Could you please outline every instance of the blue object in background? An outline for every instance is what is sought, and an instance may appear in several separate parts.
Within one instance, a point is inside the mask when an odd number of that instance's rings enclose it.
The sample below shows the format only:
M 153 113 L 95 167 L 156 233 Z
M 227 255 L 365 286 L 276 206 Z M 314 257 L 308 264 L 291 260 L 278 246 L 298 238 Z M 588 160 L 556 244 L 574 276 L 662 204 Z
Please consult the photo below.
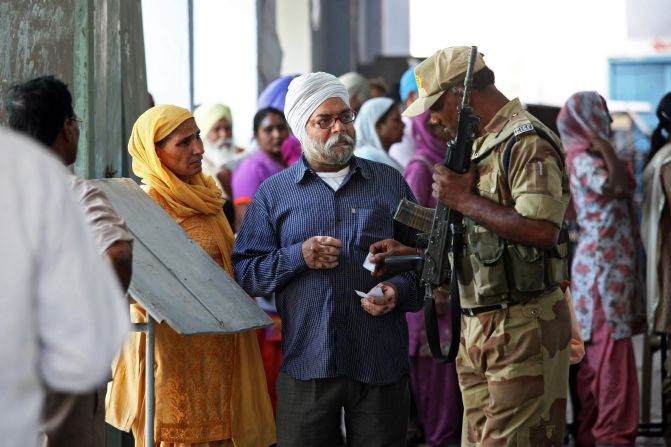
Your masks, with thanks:
M 282 76 L 272 81 L 260 94 L 257 103 L 258 110 L 268 107 L 272 107 L 284 113 L 285 100 L 289 85 L 291 82 L 297 75 L 291 75 L 289 76 Z
M 617 58 L 609 59 L 609 98 L 613 100 L 630 101 L 642 101 L 650 103 L 651 109 L 650 113 L 643 113 L 639 114 L 650 128 L 654 129 L 658 123 L 655 114 L 656 107 L 663 96 L 671 90 L 671 56 L 659 56 L 643 58 Z
M 655 112 L 658 104 L 662 97 L 671 90 L 671 56 L 653 56 L 641 58 L 609 58 L 609 100 L 646 102 L 650 104 L 650 111 L 637 113 L 651 132 L 658 124 Z M 642 195 L 642 173 L 650 146 L 649 136 L 644 133 L 638 125 L 633 127 L 633 145 L 636 152 L 634 159 L 634 171 L 637 182 L 637 193 Z M 622 136 L 615 134 L 615 144 Z

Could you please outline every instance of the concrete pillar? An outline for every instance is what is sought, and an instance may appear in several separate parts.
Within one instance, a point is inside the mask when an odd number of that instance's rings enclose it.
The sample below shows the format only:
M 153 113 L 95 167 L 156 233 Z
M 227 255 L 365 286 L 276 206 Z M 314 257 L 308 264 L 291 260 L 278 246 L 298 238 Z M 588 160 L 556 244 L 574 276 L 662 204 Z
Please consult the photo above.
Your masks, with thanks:
M 53 74 L 68 84 L 72 90 L 73 78 L 74 7 L 71 1 L 58 1 L 46 2 L 42 0 L 7 1 L 1 0 L 0 5 L 0 93 L 0 122 L 6 125 L 5 98 L 8 87 L 14 83 L 23 82 L 35 77 L 48 74 Z
M 75 96 L 78 113 L 84 118 L 84 124 L 75 171 L 78 175 L 95 178 L 121 176 L 127 177 L 131 174 L 130 163 L 127 146 L 134 122 L 148 107 L 141 8 L 139 0 L 76 0 L 75 20 L 76 24 L 74 60 L 75 74 Z
M 75 112 L 84 120 L 80 137 L 78 158 L 75 166 L 75 172 L 82 177 L 93 178 L 129 175 L 129 165 L 126 147 L 132 124 L 146 106 L 147 101 L 141 17 L 139 0 L 52 0 L 28 0 L 20 2 L 0 2 L 0 87 L 3 93 L 9 85 L 43 75 L 53 74 L 68 84 L 73 95 Z M 4 94 L 0 101 L 0 119 L 5 120 Z
M 283 53 L 282 49 L 279 42 L 277 30 L 277 23 L 276 0 L 257 0 L 257 39 L 258 45 L 257 49 L 258 61 L 257 65 L 258 75 L 258 92 L 261 92 L 266 86 L 280 75 Z
M 381 0 L 382 6 L 382 11 L 380 19 L 381 45 L 381 55 L 386 56 L 399 56 L 404 57 L 410 55 L 410 26 L 409 19 L 410 15 L 409 0 Z
M 359 66 L 374 64 L 377 57 L 402 56 L 409 56 L 409 0 L 311 0 L 310 5 L 312 40 L 312 61 L 313 71 L 322 70 L 338 75 L 348 71 L 358 71 Z
M 381 0 L 358 1 L 357 9 L 358 19 L 357 21 L 359 25 L 357 32 L 357 49 L 358 57 L 357 64 L 369 64 L 373 63 L 376 57 L 381 54 L 383 45 L 382 38 L 381 27 L 382 7 Z
M 359 17 L 357 5 L 357 0 L 311 0 L 312 55 L 313 71 L 323 71 L 331 73 L 337 76 L 349 71 L 357 70 L 358 52 L 356 42 L 358 35 Z

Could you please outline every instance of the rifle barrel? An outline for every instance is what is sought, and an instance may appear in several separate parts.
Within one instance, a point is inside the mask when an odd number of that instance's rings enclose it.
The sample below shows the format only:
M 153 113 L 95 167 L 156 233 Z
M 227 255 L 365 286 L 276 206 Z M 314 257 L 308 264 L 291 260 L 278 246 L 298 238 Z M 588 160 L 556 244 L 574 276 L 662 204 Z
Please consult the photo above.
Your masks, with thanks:
M 473 75 L 473 68 L 475 64 L 475 60 L 477 56 L 477 46 L 471 46 L 469 56 L 469 62 L 467 66 L 467 70 L 464 82 L 464 94 L 462 100 L 462 108 L 469 107 L 470 101 L 470 92 L 472 83 Z

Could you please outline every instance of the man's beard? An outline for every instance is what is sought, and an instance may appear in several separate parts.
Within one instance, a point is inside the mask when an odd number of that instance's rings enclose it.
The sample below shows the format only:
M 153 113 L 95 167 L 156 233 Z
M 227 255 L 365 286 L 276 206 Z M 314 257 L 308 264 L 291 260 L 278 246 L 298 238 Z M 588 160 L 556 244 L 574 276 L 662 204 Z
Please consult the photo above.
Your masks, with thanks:
M 218 149 L 231 149 L 233 145 L 233 143 L 232 138 L 221 138 L 214 142 L 215 143 L 210 143 L 211 147 Z
M 233 138 L 220 138 L 216 141 L 214 143 L 207 139 L 208 138 L 203 138 L 203 146 L 207 152 L 211 152 L 213 153 L 222 151 L 226 152 L 230 151 L 233 147 Z
M 339 133 L 332 136 L 324 143 L 314 140 L 307 136 L 305 141 L 301 142 L 303 152 L 308 161 L 315 162 L 326 165 L 342 166 L 348 163 L 353 155 L 355 143 L 355 139 L 344 133 Z M 346 146 L 335 147 L 336 143 L 347 142 Z

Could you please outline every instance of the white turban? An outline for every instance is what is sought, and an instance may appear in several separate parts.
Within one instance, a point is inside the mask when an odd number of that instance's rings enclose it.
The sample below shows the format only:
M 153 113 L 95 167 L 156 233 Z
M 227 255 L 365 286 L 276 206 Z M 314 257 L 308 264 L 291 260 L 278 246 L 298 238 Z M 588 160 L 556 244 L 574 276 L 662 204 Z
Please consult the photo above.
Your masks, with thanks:
M 363 103 L 370 98 L 370 84 L 368 80 L 360 74 L 355 72 L 349 72 L 342 75 L 338 78 L 345 86 L 350 96 L 358 98 L 359 102 Z
M 349 97 L 345 86 L 334 76 L 330 74 L 322 72 L 316 72 L 299 76 L 293 79 L 289 85 L 286 97 L 284 113 L 287 120 L 295 136 L 302 142 L 307 136 L 305 128 L 308 120 L 317 108 L 326 100 L 330 98 L 340 98 L 349 108 Z
M 217 122 L 223 118 L 225 118 L 229 125 L 233 126 L 231 111 L 229 107 L 223 104 L 213 103 L 211 104 L 204 104 L 196 108 L 193 113 L 196 123 L 203 135 L 207 135 Z

